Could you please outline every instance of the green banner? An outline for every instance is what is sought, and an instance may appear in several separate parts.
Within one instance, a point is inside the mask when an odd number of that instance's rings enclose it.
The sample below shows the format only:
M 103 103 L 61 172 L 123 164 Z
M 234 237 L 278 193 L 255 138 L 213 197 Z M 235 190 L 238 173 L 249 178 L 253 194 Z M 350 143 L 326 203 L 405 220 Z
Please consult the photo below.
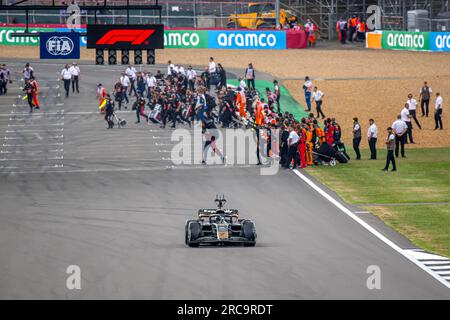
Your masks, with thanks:
M 208 48 L 208 30 L 165 30 L 164 35 L 164 44 L 165 48 Z
M 382 49 L 405 50 L 411 50 L 426 51 L 430 49 L 429 32 L 412 32 L 390 31 L 383 31 L 382 40 Z
M 15 28 L 5 27 L 0 29 L 0 45 L 9 45 L 32 46 L 39 46 L 39 37 L 12 37 L 12 33 L 23 33 L 25 30 L 25 28 Z M 38 32 L 52 32 L 56 30 L 53 28 L 29 28 L 29 32 L 35 33 Z

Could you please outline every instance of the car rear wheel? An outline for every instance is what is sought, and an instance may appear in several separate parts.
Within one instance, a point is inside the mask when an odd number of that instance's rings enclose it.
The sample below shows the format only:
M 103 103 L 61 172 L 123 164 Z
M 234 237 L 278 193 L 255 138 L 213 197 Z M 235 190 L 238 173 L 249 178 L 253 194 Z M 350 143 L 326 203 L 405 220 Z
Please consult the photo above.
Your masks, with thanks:
M 236 29 L 238 27 L 236 23 L 237 22 L 229 22 L 226 27 L 229 29 Z

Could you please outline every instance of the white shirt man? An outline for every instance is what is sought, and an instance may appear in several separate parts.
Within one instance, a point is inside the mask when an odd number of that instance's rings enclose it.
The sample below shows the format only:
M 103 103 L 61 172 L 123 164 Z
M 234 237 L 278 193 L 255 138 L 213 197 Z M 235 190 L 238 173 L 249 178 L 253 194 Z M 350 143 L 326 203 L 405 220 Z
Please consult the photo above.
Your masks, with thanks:
M 409 107 L 407 108 L 410 110 L 416 110 L 417 106 L 417 101 L 415 100 L 417 99 L 411 98 L 407 100 L 407 103 Z
M 374 123 L 369 126 L 367 135 L 369 139 L 373 138 L 377 139 L 378 131 L 377 127 Z
M 29 66 L 26 66 L 23 70 L 24 81 L 25 80 L 31 79 L 30 78 L 34 71 L 32 67 L 28 65 Z
M 67 63 L 65 67 L 61 72 L 61 76 L 64 82 L 64 87 L 66 95 L 66 98 L 70 97 L 69 96 L 70 87 L 70 83 L 72 78 L 72 74 L 69 68 L 68 64 Z
M 193 80 L 195 79 L 197 75 L 195 70 L 191 69 L 189 69 L 188 68 L 187 73 L 188 80 Z
M 296 131 L 295 130 L 291 130 L 289 134 L 288 141 L 289 146 L 291 146 L 298 143 L 299 139 L 299 137 Z
M 183 74 L 181 75 L 185 75 L 185 73 L 186 75 L 185 70 L 183 66 L 178 66 L 178 73 Z
M 208 68 L 209 73 L 212 74 L 210 73 L 215 73 L 216 71 L 216 63 L 212 60 L 210 60 Z
M 135 68 L 132 66 L 128 66 L 128 67 L 125 72 L 126 72 L 126 75 L 132 80 L 136 80 L 136 72 L 137 72 Z
M 407 126 L 405 122 L 400 118 L 393 122 L 392 127 L 393 131 L 397 136 L 401 136 L 406 132 L 407 128 Z
M 72 75 L 75 76 L 79 76 L 80 74 L 80 69 L 78 65 L 72 65 L 69 69 Z
M 71 80 L 72 78 L 72 74 L 69 68 L 65 68 L 61 70 L 61 75 L 63 79 L 64 80 Z
M 407 123 L 411 121 L 410 116 L 409 118 L 410 114 L 408 108 L 405 106 L 401 111 L 401 120 L 402 120 Z
M 443 130 L 442 116 L 443 106 L 443 99 L 439 92 L 436 93 L 435 108 L 435 129 L 433 130 L 437 130 L 438 129 Z
M 319 90 L 316 90 L 314 93 L 314 99 L 317 103 L 317 101 L 321 101 L 324 95 L 324 93 Z
M 129 77 L 125 74 L 124 74 L 120 77 L 120 81 L 122 85 L 125 89 L 129 86 L 130 82 L 130 81 Z
M 172 71 L 174 71 L 175 67 L 175 65 L 169 61 L 168 64 L 167 71 L 167 75 L 170 75 L 168 76 L 172 75 Z
M 151 74 L 149 74 L 146 81 L 147 85 L 150 89 L 154 89 L 156 86 L 157 81 L 155 77 Z
M 436 97 L 435 106 L 435 110 L 442 110 L 443 103 L 443 99 L 441 95 L 440 95 Z
M 312 82 L 310 80 L 306 80 L 304 84 L 305 87 L 305 91 L 307 91 L 311 92 L 312 90 Z

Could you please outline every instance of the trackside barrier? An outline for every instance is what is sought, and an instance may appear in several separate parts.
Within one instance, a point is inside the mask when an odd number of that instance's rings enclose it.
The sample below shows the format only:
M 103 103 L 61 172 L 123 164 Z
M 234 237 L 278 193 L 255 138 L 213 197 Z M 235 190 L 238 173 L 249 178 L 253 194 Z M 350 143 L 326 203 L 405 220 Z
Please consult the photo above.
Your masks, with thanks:
M 164 34 L 164 44 L 165 48 L 201 48 L 224 49 L 246 49 L 269 50 L 283 50 L 293 48 L 297 49 L 306 47 L 306 33 L 302 31 L 293 32 L 289 30 L 260 30 L 210 29 L 165 29 Z M 12 33 L 17 33 L 24 32 L 25 28 L 21 27 L 2 26 L 0 29 L 0 45 L 18 45 L 39 46 L 39 38 L 35 37 L 26 37 L 20 38 L 11 36 Z M 38 26 L 29 28 L 29 32 L 70 32 L 70 29 L 54 26 L 51 28 Z M 80 47 L 86 47 L 86 37 L 80 37 Z M 79 32 L 86 32 L 85 28 L 75 29 Z M 289 35 L 289 41 L 287 41 L 287 35 Z
M 450 52 L 450 32 L 417 32 L 395 31 L 378 31 L 368 33 L 366 37 L 366 48 L 377 49 L 394 50 L 417 51 L 442 52 Z

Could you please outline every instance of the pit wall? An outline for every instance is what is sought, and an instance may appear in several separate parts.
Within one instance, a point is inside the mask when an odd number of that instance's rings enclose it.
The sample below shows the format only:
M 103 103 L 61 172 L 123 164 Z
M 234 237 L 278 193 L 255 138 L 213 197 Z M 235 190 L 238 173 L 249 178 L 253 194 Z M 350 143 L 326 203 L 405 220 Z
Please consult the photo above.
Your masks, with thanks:
M 305 31 L 279 30 L 234 30 L 229 29 L 225 30 L 219 29 L 165 29 L 164 36 L 165 48 L 200 48 L 223 49 L 246 49 L 269 50 L 301 49 L 307 47 L 307 39 Z M 35 46 L 39 46 L 39 37 L 33 37 L 13 38 L 10 34 L 24 32 L 24 26 L 9 26 L 0 26 L 0 45 L 14 45 Z M 28 29 L 31 32 L 67 32 L 71 30 L 57 25 L 40 26 L 34 25 Z M 82 47 L 86 47 L 86 37 L 81 37 L 80 44 Z M 86 28 L 81 28 L 76 30 L 80 32 L 85 32 Z
M 376 32 L 369 32 L 366 36 L 366 48 L 375 49 L 393 50 L 416 51 L 443 52 L 450 52 L 450 32 L 418 32 L 396 31 L 378 31 Z

